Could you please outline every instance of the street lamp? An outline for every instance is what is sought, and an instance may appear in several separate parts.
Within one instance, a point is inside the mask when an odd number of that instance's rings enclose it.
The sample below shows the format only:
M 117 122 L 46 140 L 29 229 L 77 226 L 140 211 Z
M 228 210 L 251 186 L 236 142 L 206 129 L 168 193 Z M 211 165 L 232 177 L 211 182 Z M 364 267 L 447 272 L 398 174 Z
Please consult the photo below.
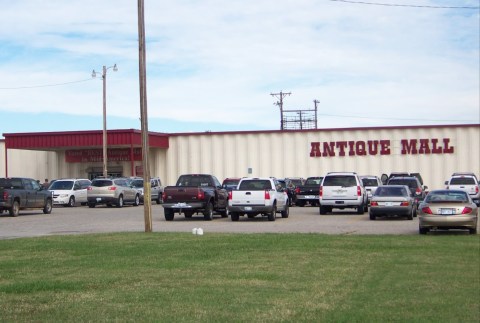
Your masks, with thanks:
M 103 66 L 102 74 L 101 75 L 103 83 L 103 176 L 106 177 L 108 176 L 107 167 L 107 139 L 106 116 L 106 80 L 107 70 L 111 68 L 112 68 L 114 72 L 118 71 L 117 65 L 115 63 L 114 65 L 109 67 Z M 94 70 L 92 72 L 92 78 L 95 78 L 99 73 Z

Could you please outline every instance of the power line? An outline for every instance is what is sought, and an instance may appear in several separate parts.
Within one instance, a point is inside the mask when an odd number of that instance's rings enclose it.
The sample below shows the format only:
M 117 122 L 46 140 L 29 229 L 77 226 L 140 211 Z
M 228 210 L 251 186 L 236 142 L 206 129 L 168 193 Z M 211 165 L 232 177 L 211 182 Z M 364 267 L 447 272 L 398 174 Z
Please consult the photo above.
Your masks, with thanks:
M 31 86 L 11 87 L 0 87 L 0 90 L 10 90 L 27 89 L 36 88 L 51 87 L 67 85 L 77 83 L 89 81 L 93 80 L 93 78 L 88 78 L 90 79 L 87 79 L 75 81 L 60 83 L 53 84 L 39 85 Z
M 362 116 L 343 115 L 339 115 L 323 114 L 319 113 L 320 116 L 322 116 L 340 118 L 348 118 L 367 119 L 388 120 L 411 121 L 414 120 L 420 120 L 417 118 L 390 118 L 382 117 Z M 422 117 L 421 121 L 440 122 L 452 121 L 457 122 L 471 122 L 472 120 L 473 119 L 466 120 L 438 119 L 423 119 Z
M 328 1 L 339 2 L 367 5 L 385 6 L 396 7 L 408 7 L 419 8 L 440 9 L 480 9 L 480 7 L 466 6 L 440 6 L 424 5 L 420 5 L 398 4 L 377 3 L 371 2 L 357 1 L 343 0 L 330 0 Z

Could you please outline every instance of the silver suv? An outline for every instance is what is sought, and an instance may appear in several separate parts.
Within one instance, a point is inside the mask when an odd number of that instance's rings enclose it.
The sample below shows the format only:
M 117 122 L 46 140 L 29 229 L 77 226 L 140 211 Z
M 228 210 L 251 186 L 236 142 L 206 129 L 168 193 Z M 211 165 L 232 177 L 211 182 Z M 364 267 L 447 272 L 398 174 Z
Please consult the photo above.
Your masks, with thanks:
M 357 214 L 362 214 L 368 210 L 368 206 L 367 195 L 363 184 L 358 175 L 354 172 L 329 172 L 323 179 L 320 187 L 319 196 L 320 206 L 319 211 L 321 215 L 326 214 L 334 209 L 357 208 Z
M 88 207 L 93 208 L 98 204 L 105 204 L 109 206 L 115 205 L 121 208 L 127 203 L 136 206 L 140 205 L 140 194 L 137 189 L 132 186 L 130 180 L 126 178 L 97 178 L 92 181 L 91 186 L 88 187 L 87 192 Z
M 163 201 L 162 196 L 163 198 L 163 187 L 160 178 L 156 177 L 150 179 L 151 187 L 150 191 L 151 195 L 151 200 L 156 202 L 156 204 L 161 204 Z M 144 183 L 143 178 L 136 177 L 131 179 L 132 183 L 131 181 L 132 186 L 136 188 L 140 194 L 140 200 L 142 204 L 144 201 Z

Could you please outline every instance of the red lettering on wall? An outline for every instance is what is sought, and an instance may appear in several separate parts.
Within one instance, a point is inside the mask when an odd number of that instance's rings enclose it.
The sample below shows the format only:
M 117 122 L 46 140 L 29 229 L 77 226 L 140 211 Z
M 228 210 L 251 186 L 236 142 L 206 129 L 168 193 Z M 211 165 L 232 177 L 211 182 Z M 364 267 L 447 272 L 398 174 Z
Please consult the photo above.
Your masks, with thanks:
M 345 149 L 347 146 L 347 142 L 345 141 L 340 141 L 336 143 L 336 147 L 340 149 L 339 154 L 339 156 L 345 156 Z
M 380 154 L 383 155 L 390 155 L 391 151 L 390 150 L 390 140 L 380 140 L 380 148 L 381 146 Z
M 349 156 L 353 156 L 355 155 L 354 146 L 355 142 L 353 141 L 348 141 L 349 151 Z
M 366 155 L 366 145 L 364 141 L 357 141 L 355 146 L 356 150 L 356 154 L 362 156 Z
M 434 138 L 435 139 L 431 139 L 432 143 L 432 151 L 431 149 L 432 154 L 441 154 L 442 152 L 442 147 L 437 147 L 438 139 Z
M 320 142 L 311 142 L 311 146 L 310 157 L 321 157 L 320 146 Z
M 418 153 L 417 148 L 417 140 L 415 139 L 406 140 L 408 139 L 402 139 L 401 141 L 402 147 L 401 154 L 405 155 L 406 154 L 416 154 Z
M 371 155 L 377 155 L 378 153 L 378 140 L 374 140 L 372 141 L 370 140 L 366 143 L 368 143 L 368 154 Z
M 335 156 L 335 152 L 334 148 L 335 146 L 335 142 L 328 142 L 330 143 L 324 142 L 323 145 L 323 156 L 326 157 L 328 156 L 329 157 Z
M 450 154 L 454 152 L 454 147 L 449 147 L 449 143 L 450 139 L 449 138 L 445 138 L 443 139 L 444 145 L 443 153 L 445 153 L 446 155 L 446 153 Z
M 419 139 L 420 145 L 418 153 L 421 154 L 430 154 L 429 139 Z

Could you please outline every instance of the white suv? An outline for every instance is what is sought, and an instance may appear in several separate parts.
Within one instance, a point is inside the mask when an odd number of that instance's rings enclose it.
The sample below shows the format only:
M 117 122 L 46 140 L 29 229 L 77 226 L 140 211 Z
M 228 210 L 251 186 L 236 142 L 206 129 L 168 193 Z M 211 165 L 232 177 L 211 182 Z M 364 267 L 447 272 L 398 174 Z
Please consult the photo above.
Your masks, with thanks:
M 87 179 L 59 179 L 54 182 L 50 185 L 49 189 L 52 193 L 54 205 L 60 205 L 72 207 L 76 205 L 76 203 L 80 203 L 83 205 L 87 205 L 87 189 L 90 185 L 91 181 Z
M 458 189 L 466 191 L 470 196 L 472 198 L 473 202 L 480 206 L 480 190 L 479 188 L 480 184 L 475 174 L 471 173 L 455 173 L 451 176 L 450 180 L 445 182 L 446 189 Z
M 358 214 L 362 214 L 368 210 L 368 204 L 367 195 L 364 187 L 358 175 L 353 172 L 330 172 L 324 177 L 320 187 L 319 196 L 320 207 L 319 210 L 320 214 L 326 214 L 334 209 L 356 208 Z

